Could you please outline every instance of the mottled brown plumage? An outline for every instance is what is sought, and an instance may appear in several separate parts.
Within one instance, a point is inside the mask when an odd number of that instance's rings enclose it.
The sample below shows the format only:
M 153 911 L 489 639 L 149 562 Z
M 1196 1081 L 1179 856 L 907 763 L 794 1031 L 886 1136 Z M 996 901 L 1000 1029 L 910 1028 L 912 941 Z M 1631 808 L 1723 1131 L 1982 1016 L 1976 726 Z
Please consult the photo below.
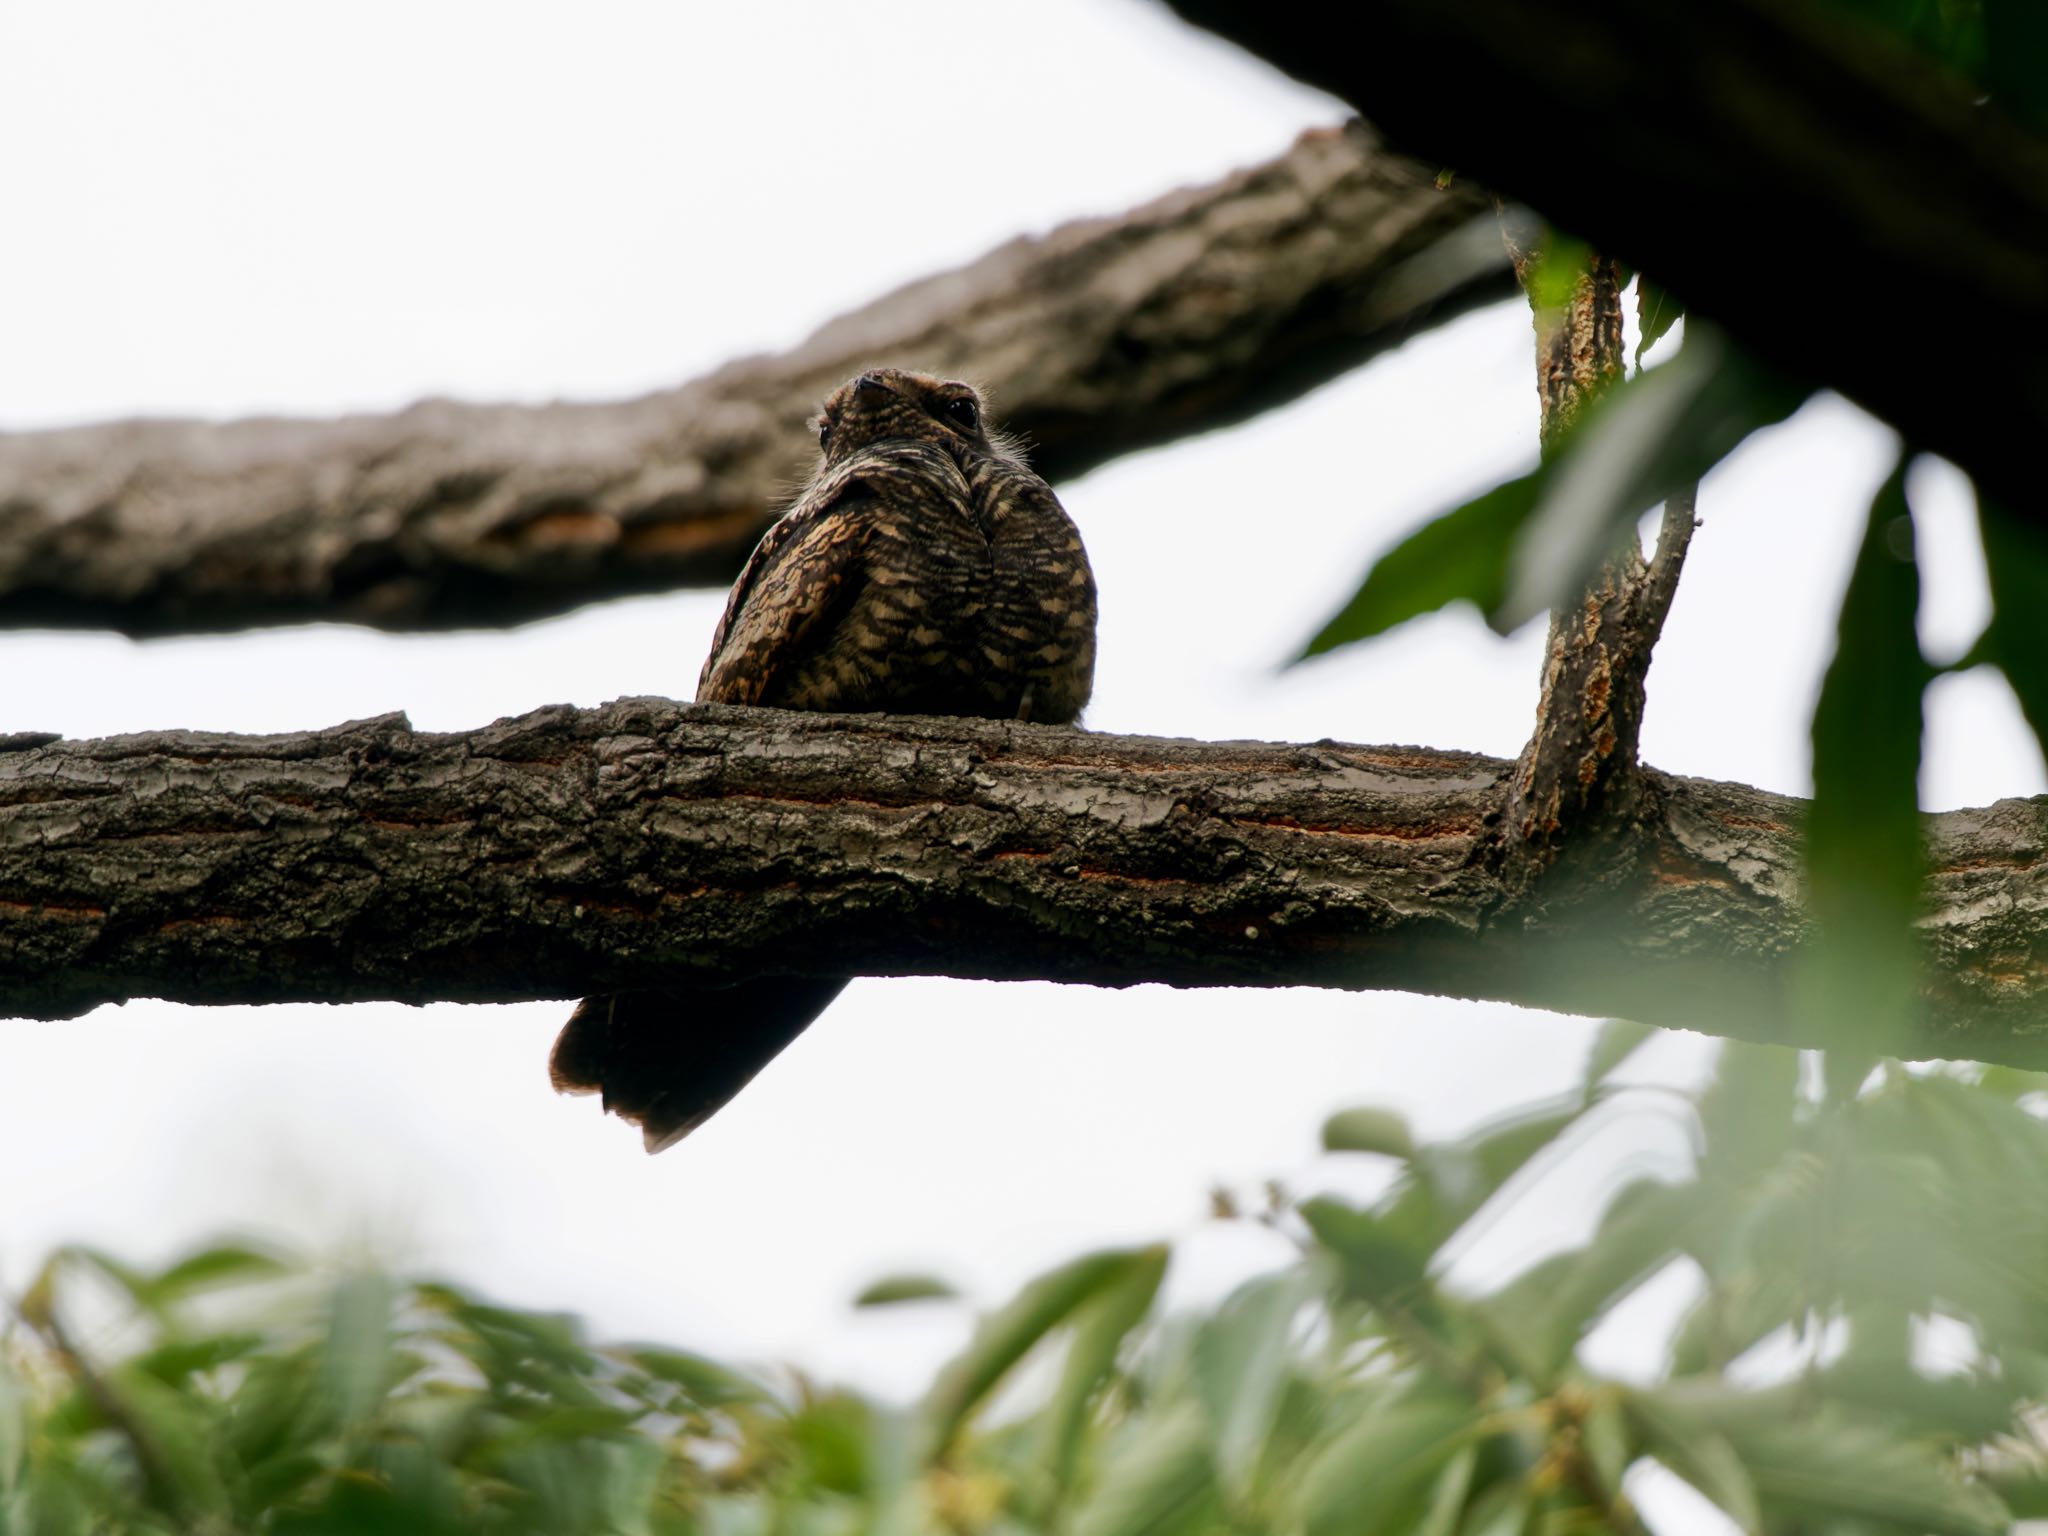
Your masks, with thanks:
M 1077 717 L 1092 688 L 1096 602 L 1093 580 L 1078 533 L 1051 490 L 982 419 L 981 400 L 969 386 L 892 368 L 864 373 L 832 394 L 819 421 L 822 462 L 791 508 L 764 536 L 734 586 L 698 683 L 698 700 L 796 709 L 946 714 L 1065 723 Z M 551 1060 L 552 1081 L 564 1092 L 603 1092 L 606 1107 L 641 1126 L 648 1151 L 660 1151 L 706 1120 L 816 1017 L 845 983 L 839 978 L 768 976 L 721 987 L 699 986 L 585 999 L 559 1036 Z

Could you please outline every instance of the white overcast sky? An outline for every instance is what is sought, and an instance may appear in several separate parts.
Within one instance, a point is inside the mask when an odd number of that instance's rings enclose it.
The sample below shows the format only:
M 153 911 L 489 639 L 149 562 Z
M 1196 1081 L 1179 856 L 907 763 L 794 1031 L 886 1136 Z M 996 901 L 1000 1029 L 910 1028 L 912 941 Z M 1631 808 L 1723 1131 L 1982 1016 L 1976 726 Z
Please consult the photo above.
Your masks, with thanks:
M 739 353 L 785 346 L 847 306 L 1009 238 L 1263 160 L 1340 109 L 1134 0 L 749 5 L 0 0 L 0 430 L 136 414 L 316 413 L 394 407 L 419 397 L 601 398 L 673 384 Z M 1358 1101 L 1398 1105 L 1428 1134 L 1448 1133 L 1570 1080 L 1592 1026 L 1582 1020 L 1391 994 L 1129 990 L 864 981 L 711 1126 L 658 1160 L 588 1101 L 552 1097 L 543 1058 L 566 1006 L 189 1009 L 143 1001 L 62 1024 L 0 1024 L 0 1282 L 59 1240 L 91 1240 L 145 1260 L 218 1232 L 246 1231 L 458 1273 L 511 1302 L 582 1310 L 605 1335 L 652 1336 L 908 1391 L 961 1335 L 963 1316 L 855 1317 L 845 1303 L 865 1279 L 901 1267 L 942 1272 L 983 1301 L 1089 1244 L 1186 1237 L 1173 1294 L 1196 1298 L 1276 1256 L 1255 1237 L 1201 1226 L 1210 1184 L 1342 1184 L 1353 1171 L 1312 1155 L 1319 1118 Z M 1261 421 L 1116 463 L 1060 489 L 1087 538 L 1103 594 L 1096 728 L 1193 736 L 1413 742 L 1513 754 L 1531 719 L 1539 636 L 1498 640 L 1460 611 L 1290 673 L 1275 665 L 1347 592 L 1373 552 L 1449 501 L 1533 460 L 1535 403 L 1526 316 L 1510 304 L 1467 317 Z M 421 728 L 464 728 L 551 702 L 690 692 L 722 596 L 702 592 L 614 603 L 515 631 L 400 639 L 329 626 L 170 642 L 0 630 L 0 727 L 87 736 L 156 727 L 296 729 L 403 707 Z M 1889 432 L 1835 400 L 1756 440 L 1706 485 L 1702 526 L 1652 678 L 1645 755 L 1663 769 L 1804 791 L 1805 727 L 1865 500 L 1888 466 Z M 1981 673 L 1936 685 L 1922 798 L 1931 809 L 2044 790 L 2042 765 L 2001 682 Z M 1965 485 L 1936 464 L 1917 475 L 1929 649 L 1958 654 L 1986 611 Z M 1624 1116 L 1494 1234 L 1480 1269 L 1519 1263 L 1584 1231 L 1602 1160 L 1681 1157 Z M 1672 1037 L 1641 1070 L 1684 1080 L 1708 1055 L 1697 1037 Z

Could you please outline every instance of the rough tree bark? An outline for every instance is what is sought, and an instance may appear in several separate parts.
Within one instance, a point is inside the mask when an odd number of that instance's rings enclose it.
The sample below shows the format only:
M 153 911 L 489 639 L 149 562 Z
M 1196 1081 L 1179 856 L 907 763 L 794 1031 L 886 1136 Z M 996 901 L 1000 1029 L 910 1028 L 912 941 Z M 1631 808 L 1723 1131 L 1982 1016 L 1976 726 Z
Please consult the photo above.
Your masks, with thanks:
M 1795 0 L 1369 0 L 1351 14 L 1372 47 L 1333 47 L 1322 11 L 1239 0 L 1168 0 L 1175 12 L 1351 103 L 1404 146 L 1467 171 L 1649 273 L 1780 367 L 1832 385 L 2001 492 L 2027 516 L 2044 517 L 2035 447 L 2048 412 L 2048 147 L 1842 6 Z
M 1638 752 L 1648 672 L 1694 531 L 1696 486 L 1666 505 L 1654 558 L 1646 562 L 1631 532 L 1625 547 L 1600 565 L 1579 598 L 1551 613 L 1535 728 L 1517 762 L 1505 801 L 1503 871 L 1511 906 L 1562 891 L 1568 901 L 1600 900 L 1609 880 L 1628 880 L 1641 857 L 1644 823 L 1654 812 L 1655 788 L 1640 770 Z M 1579 413 L 1622 378 L 1624 367 L 1622 293 L 1628 279 L 1616 261 L 1597 253 L 1546 247 L 1540 222 L 1517 211 L 1503 210 L 1502 237 L 1532 307 L 1541 450 L 1547 458 L 1558 450 Z M 1569 852 L 1570 882 L 1548 878 Z
M 1353 366 L 1416 326 L 1509 290 L 1506 264 L 1485 226 L 1483 198 L 1469 188 L 1436 189 L 1431 168 L 1389 155 L 1358 125 L 1307 134 L 1278 160 L 1114 217 L 1008 243 L 967 267 L 920 281 L 833 322 L 789 354 L 736 361 L 687 386 L 625 403 L 485 406 L 429 401 L 397 414 L 326 421 L 143 421 L 0 437 L 0 624 L 108 627 L 136 635 L 342 619 L 396 629 L 492 624 L 539 616 L 619 593 L 728 581 L 807 462 L 805 421 L 832 387 L 880 361 L 975 378 L 991 388 L 1005 425 L 1028 438 L 1047 477 L 1069 476 L 1122 453 L 1250 415 Z
M 1171 741 L 948 719 L 810 715 L 628 699 L 592 712 L 557 707 L 460 735 L 416 734 L 397 715 L 314 733 L 267 737 L 167 733 L 71 743 L 14 738 L 0 758 L 0 1012 L 58 1018 L 110 999 L 149 995 L 199 1002 L 560 998 L 650 984 L 685 970 L 916 973 L 1094 982 L 1390 988 L 1514 1002 L 1809 1045 L 1786 965 L 1808 931 L 1798 892 L 1801 802 L 1734 785 L 1648 774 L 1655 803 L 1632 877 L 1594 904 L 1523 910 L 1505 923 L 1498 835 L 1511 763 L 1415 748 Z M 1924 924 L 1934 977 L 1924 1053 L 2048 1065 L 2048 803 L 2012 802 L 1927 818 L 1933 877 Z

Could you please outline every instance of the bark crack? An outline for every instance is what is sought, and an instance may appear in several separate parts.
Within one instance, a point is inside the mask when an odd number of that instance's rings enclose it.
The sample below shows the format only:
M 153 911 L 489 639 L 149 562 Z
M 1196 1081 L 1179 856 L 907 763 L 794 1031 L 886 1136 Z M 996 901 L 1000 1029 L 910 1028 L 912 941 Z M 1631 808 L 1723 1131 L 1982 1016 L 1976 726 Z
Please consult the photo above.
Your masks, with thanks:
M 1508 906 L 1508 869 L 1473 854 L 1495 834 L 1512 763 L 1420 748 L 1167 740 L 934 717 L 842 717 L 643 700 L 578 711 L 555 706 L 469 733 L 420 734 L 387 719 L 269 738 L 177 732 L 48 744 L 0 758 L 0 1011 L 50 1019 L 137 995 L 196 1002 L 518 1000 L 655 986 L 680 974 L 924 974 L 1136 984 L 1389 988 L 1501 1000 L 1809 1045 L 1786 967 L 1808 936 L 1799 883 L 1801 802 L 1739 786 L 1643 773 L 1638 856 L 1590 894 L 1563 869 L 1545 875 L 1542 902 Z M 1930 997 L 1924 1053 L 2048 1065 L 2048 798 L 1928 817 Z M 51 799 L 47 790 L 86 780 L 101 791 L 86 802 Z M 286 822 L 262 796 L 300 805 Z

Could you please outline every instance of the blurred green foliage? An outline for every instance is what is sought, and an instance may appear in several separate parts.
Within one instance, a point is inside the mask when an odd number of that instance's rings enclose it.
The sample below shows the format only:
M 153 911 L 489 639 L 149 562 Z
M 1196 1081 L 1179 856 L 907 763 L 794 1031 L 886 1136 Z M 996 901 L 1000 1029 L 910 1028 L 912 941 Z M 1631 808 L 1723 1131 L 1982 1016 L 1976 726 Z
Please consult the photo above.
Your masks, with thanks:
M 2048 654 L 2040 639 L 2048 594 L 2048 540 L 2032 512 L 1981 496 L 1977 516 L 1988 571 L 1991 620 L 1965 655 L 1935 664 L 1922 656 L 1916 632 L 1919 585 L 1908 483 L 1914 445 L 1901 444 L 1896 465 L 1875 500 L 1838 622 L 1836 646 L 1812 721 L 1814 801 L 1808 828 L 1807 871 L 1818 932 L 1802 996 L 1827 1042 L 1855 1038 L 1869 1059 L 1900 1047 L 1916 1026 L 1921 956 L 1915 933 L 1924 860 L 1917 804 L 1925 688 L 1941 674 L 1990 665 L 2006 676 L 2043 750 L 2048 751 Z M 1602 563 L 1637 540 L 1641 517 L 1709 472 L 1754 433 L 1789 418 L 1814 391 L 1749 354 L 1704 319 L 1688 319 L 1676 353 L 1645 371 L 1644 356 L 1686 318 L 1682 300 L 1646 273 L 1636 273 L 1637 370 L 1578 413 L 1534 470 L 1484 489 L 1418 527 L 1374 560 L 1352 597 L 1310 638 L 1296 661 L 1375 637 L 1408 620 L 1459 601 L 1473 605 L 1503 634 L 1572 603 Z M 1969 110 L 2005 116 L 2022 132 L 2048 137 L 2048 0 L 1826 0 L 1834 23 L 1864 39 L 1870 61 L 1924 87 L 1951 91 L 1960 79 Z M 1539 274 L 1536 304 L 1556 303 L 1592 253 L 1553 233 L 1553 262 Z
M 593 1345 L 573 1319 L 496 1307 L 455 1286 L 294 1264 L 246 1247 L 217 1247 L 152 1273 L 79 1248 L 51 1257 L 0 1334 L 0 1532 L 636 1533 L 1167 1536 L 1189 1531 L 1502 1536 L 1641 1529 L 1630 1495 L 1648 1462 L 1661 1463 L 1750 1532 L 1991 1532 L 2048 1504 L 2037 1404 L 2048 1379 L 2048 1132 L 2033 1103 L 2048 1078 L 2009 1071 L 1920 1073 L 1885 1062 L 1853 1090 L 1815 1093 L 1792 1052 L 1732 1044 L 1695 1094 L 1611 1080 L 1649 1033 L 1616 1023 L 1595 1040 L 1579 1091 L 1453 1141 L 1421 1142 L 1388 1110 L 1352 1110 L 1329 1121 L 1325 1147 L 1385 1175 L 1377 1200 L 1277 1199 L 1254 1218 L 1290 1241 L 1296 1256 L 1200 1314 L 1162 1313 L 1165 1246 L 1091 1254 L 1046 1274 L 988 1317 L 915 1407 L 903 1408 L 661 1347 Z M 1672 1178 L 1626 1177 L 1583 1223 L 1584 1239 L 1481 1291 L 1446 1279 L 1447 1261 L 1543 1185 L 1604 1121 L 1623 1115 L 1668 1121 Z M 1684 1300 L 1675 1325 L 1635 1322 L 1668 1342 L 1626 1382 L 1601 1375 L 1582 1346 L 1615 1308 L 1661 1275 L 1657 1294 Z M 922 1279 L 877 1287 L 869 1305 L 958 1305 Z M 1934 1317 L 1959 1341 L 1936 1367 L 1916 1363 L 1914 1337 Z

